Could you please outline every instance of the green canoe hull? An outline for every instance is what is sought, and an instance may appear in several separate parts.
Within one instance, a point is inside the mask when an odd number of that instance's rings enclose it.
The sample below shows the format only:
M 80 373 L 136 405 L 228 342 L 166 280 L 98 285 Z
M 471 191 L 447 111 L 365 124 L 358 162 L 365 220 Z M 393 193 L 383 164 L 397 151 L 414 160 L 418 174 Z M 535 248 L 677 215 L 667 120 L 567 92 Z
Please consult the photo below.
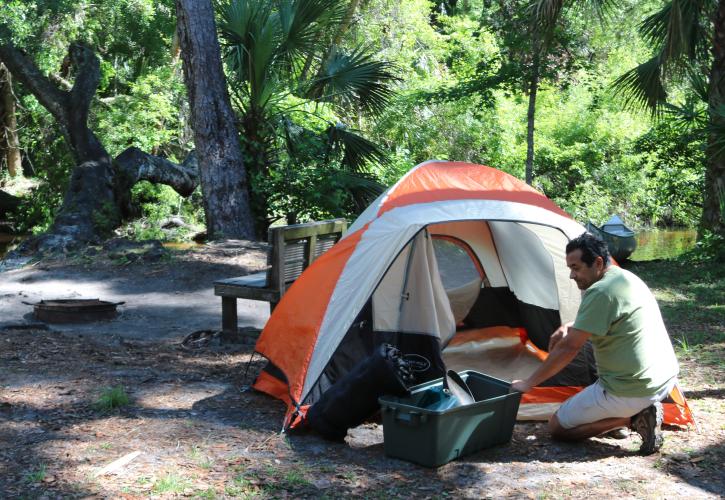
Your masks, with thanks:
M 622 236 L 613 234 L 602 229 L 589 222 L 586 227 L 589 232 L 601 238 L 606 243 L 612 257 L 618 262 L 622 262 L 629 258 L 635 250 L 637 246 L 636 238 L 633 232 L 632 232 L 631 236 Z

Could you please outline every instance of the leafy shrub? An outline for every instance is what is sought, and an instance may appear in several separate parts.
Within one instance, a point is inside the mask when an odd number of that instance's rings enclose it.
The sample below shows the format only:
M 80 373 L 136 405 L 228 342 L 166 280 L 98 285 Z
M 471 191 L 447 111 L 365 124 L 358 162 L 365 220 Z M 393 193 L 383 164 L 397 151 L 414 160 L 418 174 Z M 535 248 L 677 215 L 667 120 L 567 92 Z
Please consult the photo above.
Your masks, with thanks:
M 699 262 L 707 262 L 720 263 L 725 262 L 725 237 L 719 234 L 714 233 L 710 231 L 704 231 L 698 240 L 693 249 L 684 256 L 684 259 Z

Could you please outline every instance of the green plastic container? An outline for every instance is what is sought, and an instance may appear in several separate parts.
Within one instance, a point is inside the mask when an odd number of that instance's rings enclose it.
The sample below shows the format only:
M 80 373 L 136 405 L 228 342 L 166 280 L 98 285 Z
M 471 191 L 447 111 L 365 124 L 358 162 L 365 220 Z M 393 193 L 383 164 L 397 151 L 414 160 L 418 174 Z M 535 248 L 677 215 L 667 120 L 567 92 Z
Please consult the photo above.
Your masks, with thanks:
M 430 467 L 437 467 L 455 459 L 489 447 L 510 441 L 522 393 L 510 392 L 510 383 L 475 371 L 458 372 L 466 382 L 477 401 L 473 404 L 442 410 L 433 410 L 421 407 L 419 403 L 426 395 L 426 391 L 443 385 L 443 379 L 438 379 L 413 387 L 409 397 L 383 396 L 379 398 L 383 419 L 384 447 L 386 455 Z

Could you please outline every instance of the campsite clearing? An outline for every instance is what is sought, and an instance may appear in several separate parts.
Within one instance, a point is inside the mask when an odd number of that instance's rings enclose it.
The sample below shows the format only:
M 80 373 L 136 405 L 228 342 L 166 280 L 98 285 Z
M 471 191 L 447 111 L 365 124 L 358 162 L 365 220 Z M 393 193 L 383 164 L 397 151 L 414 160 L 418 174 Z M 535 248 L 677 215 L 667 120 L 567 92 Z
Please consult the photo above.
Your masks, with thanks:
M 682 384 L 701 432 L 667 430 L 663 452 L 649 457 L 637 456 L 638 439 L 595 439 L 579 446 L 550 442 L 542 424 L 517 423 L 511 444 L 486 450 L 434 470 L 384 457 L 381 425 L 372 422 L 352 430 L 345 444 L 329 443 L 313 435 L 280 435 L 285 408 L 280 401 L 252 391 L 244 391 L 263 364 L 257 356 L 244 374 L 253 349 L 249 344 L 213 345 L 193 351 L 181 348 L 178 342 L 195 328 L 195 306 L 213 300 L 211 281 L 243 255 L 248 272 L 261 267 L 264 253 L 242 248 L 203 247 L 156 261 L 111 262 L 102 255 L 72 264 L 55 262 L 3 273 L 3 278 L 21 275 L 27 284 L 48 282 L 58 276 L 70 276 L 87 286 L 122 278 L 137 291 L 158 291 L 164 279 L 164 306 L 145 312 L 149 327 L 146 339 L 137 331 L 124 333 L 124 313 L 115 322 L 99 323 L 96 330 L 0 328 L 0 497 L 133 498 L 186 496 L 200 498 L 262 497 L 469 498 L 512 496 L 527 498 L 585 497 L 719 497 L 725 489 L 725 478 L 721 465 L 725 458 L 725 330 L 723 315 L 725 269 L 692 265 L 677 266 L 665 261 L 631 265 L 657 295 L 682 365 Z M 105 410 L 95 404 L 108 388 L 118 388 L 130 401 Z M 187 308 L 189 328 L 161 335 L 161 327 Z M 256 254 L 260 262 L 248 261 Z

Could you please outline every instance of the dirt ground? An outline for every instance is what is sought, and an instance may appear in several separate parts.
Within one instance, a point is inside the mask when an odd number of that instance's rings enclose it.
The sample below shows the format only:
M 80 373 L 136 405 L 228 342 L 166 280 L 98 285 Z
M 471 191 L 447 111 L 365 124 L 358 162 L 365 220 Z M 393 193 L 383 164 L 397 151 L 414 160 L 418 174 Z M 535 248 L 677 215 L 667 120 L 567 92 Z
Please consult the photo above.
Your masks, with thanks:
M 281 402 L 247 389 L 264 363 L 248 343 L 227 344 L 214 339 L 202 347 L 188 348 L 180 342 L 192 331 L 219 328 L 220 302 L 211 292 L 212 280 L 262 269 L 265 249 L 252 244 L 230 242 L 169 254 L 155 260 L 112 258 L 104 254 L 47 262 L 0 272 L 0 498 L 227 498 L 260 496 L 272 498 L 345 497 L 373 498 L 592 497 L 648 498 L 676 497 L 717 498 L 725 494 L 725 380 L 722 362 L 701 366 L 695 357 L 681 356 L 683 385 L 700 429 L 667 429 L 662 452 L 648 457 L 637 456 L 638 437 L 619 440 L 601 438 L 574 445 L 551 442 L 540 423 L 516 423 L 512 442 L 477 453 L 433 470 L 385 456 L 382 426 L 373 422 L 351 430 L 344 443 L 331 443 L 311 434 L 280 434 L 284 408 Z M 117 320 L 89 325 L 58 326 L 38 324 L 21 301 L 34 302 L 41 298 L 59 298 L 58 294 L 126 301 Z M 240 304 L 240 325 L 261 328 L 268 313 L 263 304 Z M 97 403 L 110 388 L 118 388 L 130 401 L 114 409 L 102 409 Z

